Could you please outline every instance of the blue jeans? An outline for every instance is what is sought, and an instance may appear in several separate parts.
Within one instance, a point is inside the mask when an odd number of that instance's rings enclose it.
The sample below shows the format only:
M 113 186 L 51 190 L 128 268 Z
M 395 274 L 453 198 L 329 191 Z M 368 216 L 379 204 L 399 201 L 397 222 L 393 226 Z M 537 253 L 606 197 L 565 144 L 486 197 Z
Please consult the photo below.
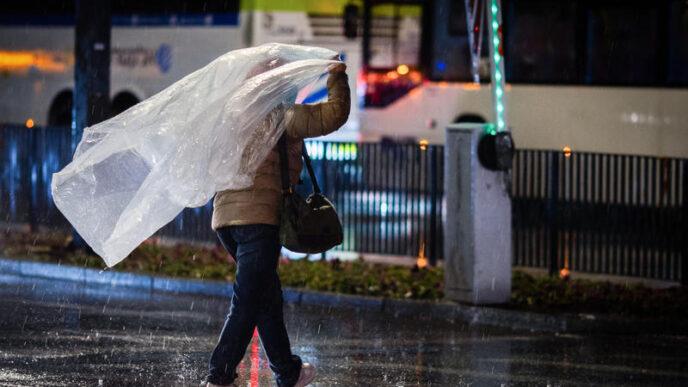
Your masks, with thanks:
M 271 369 L 275 374 L 278 386 L 293 386 L 299 377 L 302 361 L 298 356 L 292 354 L 290 344 L 283 317 L 283 303 L 281 285 L 277 271 L 280 250 L 278 226 L 259 224 L 225 227 L 216 230 L 223 245 L 235 258 L 237 267 L 229 313 L 226 319 L 217 344 L 210 358 L 208 382 L 223 385 L 232 383 L 237 376 L 236 368 L 243 358 L 256 326 Z

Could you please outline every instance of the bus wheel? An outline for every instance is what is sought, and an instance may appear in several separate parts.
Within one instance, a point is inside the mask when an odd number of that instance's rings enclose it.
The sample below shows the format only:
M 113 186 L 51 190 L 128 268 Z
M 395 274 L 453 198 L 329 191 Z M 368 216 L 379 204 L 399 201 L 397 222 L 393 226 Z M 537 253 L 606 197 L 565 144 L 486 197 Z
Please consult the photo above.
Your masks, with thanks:
M 486 120 L 481 115 L 474 113 L 465 113 L 459 115 L 454 119 L 453 123 L 486 123 Z
M 114 97 L 112 101 L 111 108 L 111 115 L 115 116 L 135 105 L 139 102 L 138 98 L 133 94 L 129 92 L 121 92 Z
M 55 97 L 50 107 L 48 115 L 48 126 L 56 126 L 67 127 L 71 126 L 72 118 L 73 96 L 71 90 L 64 90 Z

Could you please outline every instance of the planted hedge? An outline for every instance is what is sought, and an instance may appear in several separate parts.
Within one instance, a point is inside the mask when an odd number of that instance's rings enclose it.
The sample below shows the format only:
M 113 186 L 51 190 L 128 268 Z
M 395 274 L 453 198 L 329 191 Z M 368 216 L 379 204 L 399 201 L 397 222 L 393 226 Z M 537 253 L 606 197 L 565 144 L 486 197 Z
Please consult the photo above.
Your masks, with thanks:
M 638 285 L 629 286 L 600 281 L 576 280 L 567 280 L 554 277 L 535 277 L 515 270 L 513 278 L 511 302 L 503 307 L 526 310 L 552 312 L 608 314 L 656 318 L 677 318 L 688 317 L 688 289 L 681 287 L 654 289 Z M 278 268 L 283 286 L 341 293 L 403 299 L 441 300 L 443 296 L 443 272 L 441 268 L 425 268 L 372 264 L 360 260 L 350 261 L 330 260 L 326 261 L 290 260 L 282 258 Z M 146 242 L 137 248 L 131 255 L 112 270 L 124 271 L 186 278 L 233 281 L 235 266 L 230 256 L 220 247 L 207 248 L 181 244 L 174 246 L 165 246 L 152 242 Z M 101 269 L 105 268 L 103 261 L 98 257 L 82 251 L 73 251 L 67 248 L 68 236 L 61 234 L 35 234 L 7 231 L 0 234 L 0 255 L 10 258 L 27 259 Z

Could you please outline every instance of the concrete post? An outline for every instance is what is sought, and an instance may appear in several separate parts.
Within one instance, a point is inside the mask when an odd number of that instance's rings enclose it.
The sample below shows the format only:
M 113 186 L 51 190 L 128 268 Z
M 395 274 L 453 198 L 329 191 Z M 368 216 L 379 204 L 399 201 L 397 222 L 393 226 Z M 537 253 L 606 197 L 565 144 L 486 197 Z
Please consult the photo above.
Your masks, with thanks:
M 444 226 L 444 261 L 445 297 L 451 300 L 476 304 L 492 304 L 509 302 L 511 287 L 512 244 L 511 202 L 506 172 L 488 170 L 481 165 L 478 159 L 478 142 L 485 129 L 483 124 L 458 124 L 449 126 L 446 131 L 446 140 L 444 177 L 446 208 Z

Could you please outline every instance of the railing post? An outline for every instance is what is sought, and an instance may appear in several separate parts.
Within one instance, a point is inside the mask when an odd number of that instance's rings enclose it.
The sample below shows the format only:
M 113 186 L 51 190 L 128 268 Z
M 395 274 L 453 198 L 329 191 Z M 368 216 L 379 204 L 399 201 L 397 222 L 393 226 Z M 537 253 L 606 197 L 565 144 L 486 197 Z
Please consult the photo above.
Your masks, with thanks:
M 319 180 L 320 185 L 323 192 L 331 200 L 338 205 L 338 198 L 334 196 L 339 192 L 336 186 L 337 178 L 337 173 L 334 173 L 334 179 L 329 179 L 329 165 L 328 163 L 326 147 L 331 145 L 331 143 L 323 143 L 323 155 L 321 160 L 319 160 L 320 164 L 320 177 L 316 175 Z M 320 257 L 320 261 L 327 261 L 327 256 L 326 252 L 323 252 Z M 340 216 L 343 216 L 343 212 L 340 211 Z
M 559 242 L 558 215 L 559 177 L 559 152 L 552 151 L 549 156 L 550 160 L 548 173 L 546 210 L 547 226 L 549 233 L 548 271 L 550 275 L 556 275 L 559 269 L 558 260 Z
M 429 153 L 430 171 L 430 225 L 428 245 L 429 264 L 432 266 L 436 266 L 437 258 L 436 248 L 437 240 L 437 218 L 436 214 L 437 210 L 437 186 L 438 182 L 436 152 L 436 144 L 428 148 Z
M 38 185 L 41 179 L 34 178 L 34 173 L 37 173 L 38 147 L 38 128 L 29 128 L 28 131 L 27 142 L 29 154 L 27 158 L 26 179 L 23 181 L 27 182 L 27 186 L 29 189 L 29 206 L 28 210 L 29 230 L 33 233 L 38 232 L 38 218 L 37 214 L 39 206 L 38 203 Z
M 683 225 L 682 230 L 688 229 L 688 159 L 684 159 L 682 162 L 682 221 Z M 684 286 L 688 286 L 688 238 L 679 235 L 679 239 L 680 237 L 682 242 L 681 265 L 681 284 Z
M 82 136 L 85 128 L 107 119 L 109 112 L 111 32 L 111 1 L 97 1 L 79 0 L 75 2 L 74 89 L 73 98 L 72 145 L 73 154 Z M 81 248 L 87 247 L 86 243 L 76 230 L 72 227 L 72 247 Z

